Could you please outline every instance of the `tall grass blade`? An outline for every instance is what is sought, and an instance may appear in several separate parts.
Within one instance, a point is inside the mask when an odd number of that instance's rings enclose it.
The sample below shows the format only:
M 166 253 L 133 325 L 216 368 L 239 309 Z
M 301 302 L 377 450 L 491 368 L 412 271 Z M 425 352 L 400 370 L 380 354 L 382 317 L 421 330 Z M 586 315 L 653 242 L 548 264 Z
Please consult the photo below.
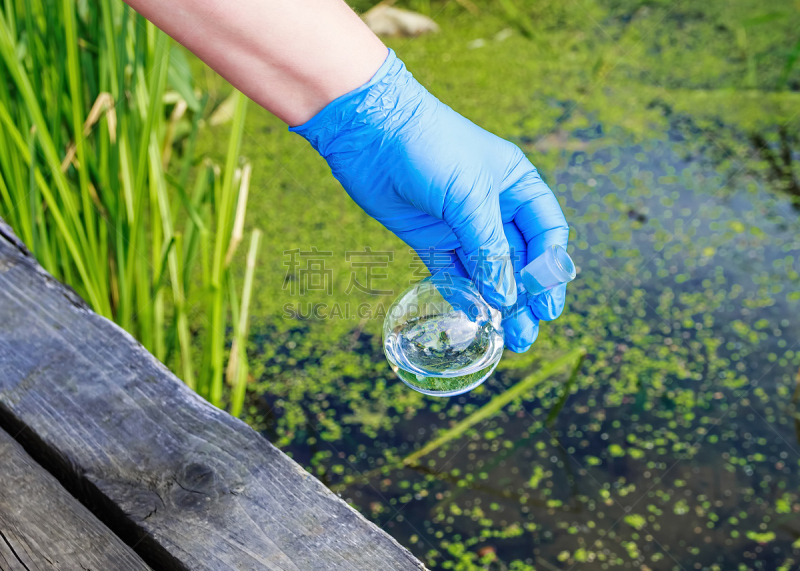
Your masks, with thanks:
M 237 355 L 237 364 L 231 401 L 230 413 L 237 417 L 241 415 L 245 398 L 245 392 L 249 370 L 246 351 L 246 341 L 249 329 L 249 310 L 252 293 L 254 272 L 262 235 L 261 230 L 255 229 L 252 235 L 246 265 L 246 270 L 242 296 L 241 308 L 239 312 L 237 328 L 234 338 L 231 353 Z
M 220 406 L 223 391 L 224 327 L 223 319 L 224 293 L 223 283 L 224 257 L 230 234 L 230 219 L 235 198 L 233 190 L 234 173 L 241 143 L 247 99 L 241 93 L 237 92 L 235 109 L 227 153 L 224 176 L 216 204 L 218 210 L 213 263 L 211 275 L 212 301 L 211 330 L 208 334 L 212 337 L 211 354 L 211 371 L 209 392 L 208 396 L 211 403 Z
M 555 405 L 551 408 L 545 421 L 545 424 L 548 428 L 552 426 L 566 403 L 566 402 L 570 395 L 572 387 L 576 382 L 586 356 L 585 351 L 577 361 L 569 378 L 565 384 L 561 387 L 561 395 Z
M 108 300 L 103 298 L 97 287 L 95 274 L 85 260 L 84 255 L 91 252 L 83 225 L 69 185 L 60 170 L 60 161 L 29 78 L 16 57 L 15 45 L 10 32 L 4 21 L 0 18 L 0 54 L 19 91 L 26 108 L 38 130 L 37 138 L 57 191 L 59 200 L 51 193 L 48 185 L 42 183 L 40 187 L 48 204 L 48 209 L 60 231 L 81 279 L 82 283 L 90 302 L 97 312 L 107 317 L 112 317 Z
M 561 370 L 570 363 L 582 362 L 586 354 L 586 348 L 580 347 L 545 365 L 541 369 L 522 380 L 514 386 L 494 398 L 488 403 L 448 430 L 418 450 L 407 456 L 401 461 L 403 465 L 415 464 L 418 460 L 450 441 L 459 437 L 470 428 L 479 422 L 489 418 L 505 407 L 508 403 L 521 396 L 536 385 L 546 380 L 551 376 Z
M 228 249 L 225 258 L 225 267 L 229 266 L 236 251 L 243 238 L 246 210 L 252 167 L 248 162 L 243 168 L 234 224 Z

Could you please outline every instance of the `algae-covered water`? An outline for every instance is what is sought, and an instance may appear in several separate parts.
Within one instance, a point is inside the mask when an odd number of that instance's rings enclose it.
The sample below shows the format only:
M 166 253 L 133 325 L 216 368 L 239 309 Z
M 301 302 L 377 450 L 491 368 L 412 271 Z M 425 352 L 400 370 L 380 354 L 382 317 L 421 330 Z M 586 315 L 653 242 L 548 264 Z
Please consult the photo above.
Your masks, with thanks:
M 800 356 L 800 267 L 800 219 L 788 199 L 759 185 L 756 177 L 737 177 L 705 155 L 689 155 L 676 129 L 671 141 L 629 146 L 600 143 L 596 152 L 574 154 L 565 167 L 554 172 L 553 185 L 560 190 L 575 231 L 573 256 L 581 271 L 572 287 L 565 316 L 544 329 L 537 358 L 505 361 L 485 389 L 441 404 L 428 401 L 405 414 L 397 409 L 389 422 L 365 431 L 359 419 L 347 414 L 346 396 L 319 395 L 328 404 L 321 416 L 345 421 L 338 437 L 327 432 L 324 420 L 312 420 L 283 447 L 434 568 L 474 569 L 603 569 L 615 567 L 650 569 L 792 569 L 800 559 L 800 445 L 795 434 L 792 398 Z M 427 457 L 420 468 L 389 469 L 364 483 L 357 476 L 412 451 L 553 354 L 580 343 L 589 348 L 589 358 L 563 409 L 550 426 L 543 422 L 558 394 L 559 382 L 550 384 L 467 433 L 450 446 Z M 374 362 L 362 372 L 377 383 L 397 384 Z
M 507 352 L 490 379 L 475 391 L 446 400 L 410 391 L 391 371 L 381 348 L 382 307 L 426 272 L 405 246 L 360 211 L 340 189 L 322 160 L 274 119 L 252 110 L 244 136 L 245 154 L 255 163 L 247 223 L 264 228 L 268 257 L 259 260 L 257 280 L 264 294 L 254 301 L 250 355 L 253 378 L 248 421 L 433 569 L 480 570 L 793 570 L 800 567 L 800 444 L 795 406 L 800 365 L 800 210 L 796 207 L 800 156 L 800 72 L 788 65 L 800 36 L 800 9 L 792 2 L 647 2 L 625 1 L 477 3 L 479 17 L 457 2 L 410 1 L 399 5 L 428 12 L 443 27 L 439 35 L 388 41 L 415 74 L 441 99 L 483 126 L 521 146 L 557 194 L 572 228 L 570 252 L 579 270 L 561 319 L 543 326 L 533 350 L 521 356 Z M 547 363 L 581 345 L 589 354 L 572 383 L 566 370 L 421 458 L 413 467 L 397 467 L 402 460 Z M 286 270 L 290 252 L 311 252 L 316 246 L 331 289 L 306 287 Z M 371 254 L 373 283 L 353 253 Z M 509 16 L 509 3 L 531 20 L 527 24 Z M 371 315 L 355 315 L 358 304 L 368 305 Z M 319 316 L 309 309 L 327 303 Z

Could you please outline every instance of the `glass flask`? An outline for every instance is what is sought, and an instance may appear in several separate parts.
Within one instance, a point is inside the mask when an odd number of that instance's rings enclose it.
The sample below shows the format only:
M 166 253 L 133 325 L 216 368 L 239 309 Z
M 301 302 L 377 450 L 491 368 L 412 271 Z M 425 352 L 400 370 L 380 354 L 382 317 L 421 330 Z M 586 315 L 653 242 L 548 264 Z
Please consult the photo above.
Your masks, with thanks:
M 471 390 L 485 381 L 495 369 L 503 353 L 504 344 L 503 319 L 512 317 L 527 305 L 528 296 L 538 294 L 574 279 L 576 275 L 575 265 L 563 247 L 554 245 L 522 269 L 517 279 L 517 303 L 501 312 L 489 305 L 482 297 L 472 281 L 465 278 L 439 274 L 427 278 L 412 286 L 399 296 L 388 310 L 383 327 L 384 352 L 391 367 L 401 380 L 413 389 L 425 394 L 444 397 L 457 395 Z

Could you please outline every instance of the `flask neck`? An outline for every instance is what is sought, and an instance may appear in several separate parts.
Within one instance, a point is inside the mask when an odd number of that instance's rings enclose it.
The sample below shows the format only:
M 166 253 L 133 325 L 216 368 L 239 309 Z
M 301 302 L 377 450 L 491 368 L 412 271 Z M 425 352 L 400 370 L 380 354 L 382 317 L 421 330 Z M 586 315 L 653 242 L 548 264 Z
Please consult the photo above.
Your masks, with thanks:
M 567 253 L 565 249 L 557 245 L 553 245 L 545 250 L 542 254 L 522 268 L 516 278 L 517 290 L 517 301 L 513 306 L 506 308 L 502 311 L 503 319 L 511 318 L 517 315 L 525 308 L 530 298 L 541 294 L 559 285 L 573 280 L 576 276 L 576 269 L 574 263 Z

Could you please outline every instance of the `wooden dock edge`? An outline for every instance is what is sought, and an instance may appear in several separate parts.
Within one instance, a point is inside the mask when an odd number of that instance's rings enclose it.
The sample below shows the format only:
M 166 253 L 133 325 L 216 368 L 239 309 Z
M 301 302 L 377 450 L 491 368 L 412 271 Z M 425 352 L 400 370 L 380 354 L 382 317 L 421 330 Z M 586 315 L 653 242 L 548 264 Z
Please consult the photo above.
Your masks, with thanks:
M 134 552 L 61 486 L 55 478 L 34 461 L 8 433 L 0 429 L 0 473 L 2 480 L 0 487 L 0 569 L 7 571 L 24 571 L 52 569 L 84 569 L 126 571 L 146 571 L 150 569 Z
M 26 452 L 154 569 L 207 570 L 252 569 L 309 571 L 346 570 L 350 571 L 425 570 L 425 566 L 381 529 L 371 523 L 246 424 L 207 403 L 187 387 L 121 328 L 92 312 L 78 295 L 44 271 L 6 224 L 0 218 L 0 428 L 15 436 Z

